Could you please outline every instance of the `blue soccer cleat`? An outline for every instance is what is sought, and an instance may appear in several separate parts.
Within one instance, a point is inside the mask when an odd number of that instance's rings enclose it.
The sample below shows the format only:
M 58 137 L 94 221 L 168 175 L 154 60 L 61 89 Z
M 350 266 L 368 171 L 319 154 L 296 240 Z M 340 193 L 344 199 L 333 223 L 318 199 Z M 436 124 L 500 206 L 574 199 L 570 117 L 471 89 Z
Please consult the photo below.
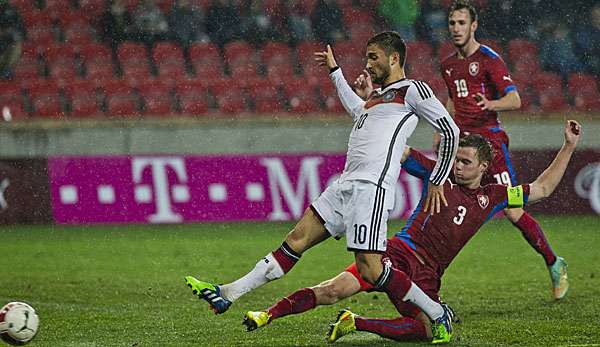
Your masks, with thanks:
M 186 276 L 185 279 L 186 284 L 192 289 L 194 295 L 196 295 L 200 298 L 203 299 L 209 303 L 210 307 L 214 312 L 216 314 L 221 314 L 227 311 L 230 306 L 231 306 L 232 302 L 226 299 L 221 296 L 221 291 L 219 286 L 206 282 L 201 281 L 191 276 Z

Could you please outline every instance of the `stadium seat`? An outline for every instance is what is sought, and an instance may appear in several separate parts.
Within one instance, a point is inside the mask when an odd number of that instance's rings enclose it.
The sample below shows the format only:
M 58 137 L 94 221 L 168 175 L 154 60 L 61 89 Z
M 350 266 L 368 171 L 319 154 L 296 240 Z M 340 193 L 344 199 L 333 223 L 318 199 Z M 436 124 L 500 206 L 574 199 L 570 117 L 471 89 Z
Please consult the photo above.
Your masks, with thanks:
M 256 57 L 256 52 L 252 46 L 248 42 L 244 41 L 236 41 L 228 43 L 224 46 L 224 55 L 225 61 L 229 66 L 231 71 L 235 68 L 239 68 L 243 65 L 249 66 L 245 69 L 256 70 L 256 66 L 257 62 Z
M 71 106 L 70 115 L 74 117 L 85 117 L 96 116 L 102 114 L 98 101 L 97 86 L 93 81 L 85 80 L 76 80 L 63 88 L 66 98 Z
M 35 9 L 28 13 L 23 13 L 22 16 L 23 22 L 26 27 L 28 32 L 34 26 L 45 26 L 52 27 L 53 23 L 53 19 L 46 12 L 38 10 L 39 9 Z M 34 1 L 29 0 L 32 2 Z
M 16 7 L 22 17 L 26 17 L 31 15 L 31 13 L 35 11 L 35 4 L 33 1 L 29 0 L 10 0 L 11 4 L 15 7 Z
M 293 113 L 315 113 L 320 111 L 320 104 L 315 91 L 314 87 L 307 84 L 305 80 L 300 79 L 285 84 L 284 89 L 284 94 L 289 104 L 289 111 Z
M 593 75 L 581 73 L 570 74 L 568 81 L 568 94 L 573 99 L 573 103 L 576 110 L 582 112 L 591 112 L 600 110 L 600 95 L 595 77 Z
M 541 112 L 557 112 L 565 110 L 568 106 L 566 100 L 563 90 L 563 86 L 561 78 L 557 74 L 551 73 L 541 73 L 535 77 L 532 84 L 532 86 L 536 94 L 538 95 L 538 99 Z
M 444 81 L 438 74 L 430 79 L 426 80 L 427 83 L 430 87 L 434 93 L 434 94 L 440 101 L 443 105 L 446 105 L 448 100 L 448 90 Z
M 291 50 L 289 46 L 285 44 L 277 42 L 269 42 L 264 45 L 260 51 L 261 55 L 262 63 L 267 66 L 274 63 L 285 63 L 291 66 L 293 61 L 291 58 Z
M 369 22 L 355 22 L 349 29 L 350 41 L 356 43 L 360 45 L 364 45 L 375 33 L 375 28 L 373 24 Z
M 451 55 L 455 53 L 455 48 L 452 42 L 448 41 L 441 42 L 437 50 L 437 54 L 438 60 L 440 63 L 444 60 Z
M 188 81 L 177 84 L 175 88 L 181 111 L 182 114 L 187 115 L 205 115 L 208 111 L 207 93 L 209 89 L 200 81 Z
M 112 64 L 112 52 L 109 47 L 99 43 L 86 43 L 88 44 L 78 45 L 76 48 L 82 61 L 86 64 L 90 62 L 96 62 L 107 63 Z
M 39 81 L 24 87 L 28 92 L 30 101 L 33 109 L 32 112 L 32 116 L 37 117 L 59 118 L 64 116 L 64 112 L 62 108 L 62 103 L 58 86 L 52 82 Z
M 114 77 L 114 71 L 112 63 L 107 63 L 91 61 L 86 63 L 85 68 L 86 71 L 85 75 L 87 79 L 93 82 L 97 85 L 101 85 L 108 80 L 112 80 Z
M 141 63 L 147 63 L 148 58 L 145 46 L 141 43 L 135 42 L 123 42 L 117 49 L 117 56 L 118 60 L 121 65 L 133 65 Z
M 346 28 L 351 28 L 358 23 L 363 23 L 367 24 L 371 27 L 375 26 L 374 25 L 374 20 L 373 15 L 371 12 L 360 7 L 346 6 L 342 7 L 343 17 L 343 22 Z
M 324 107 L 324 111 L 326 112 L 340 114 L 345 114 L 346 111 L 340 101 L 335 88 L 331 83 L 324 83 L 320 89 L 320 93 L 323 99 Z
M 266 76 L 271 82 L 279 85 L 287 83 L 287 81 L 291 80 L 295 78 L 293 68 L 289 63 L 290 62 L 284 63 L 276 63 L 272 62 L 271 64 L 266 67 Z
M 41 65 L 38 58 L 37 54 L 33 52 L 24 49 L 21 56 L 19 61 L 14 70 L 14 78 L 18 80 L 37 78 L 41 76 L 39 72 Z
M 170 87 L 166 84 L 162 82 L 154 82 L 150 83 L 145 83 L 139 86 L 138 88 L 144 107 L 143 115 L 164 116 L 172 114 L 173 106 Z
M 519 81 L 521 83 L 516 85 L 519 86 L 523 85 L 530 85 L 532 82 L 532 76 L 538 75 L 541 71 L 540 65 L 538 59 L 524 60 L 524 59 L 513 62 L 512 68 L 511 75 L 515 81 Z
M 79 6 L 80 11 L 85 18 L 91 23 L 97 22 L 102 16 L 108 7 L 108 0 L 78 0 Z
M 54 30 L 52 25 L 38 24 L 37 23 L 31 25 L 27 30 L 27 37 L 28 41 L 38 46 L 45 46 L 54 44 L 56 42 Z
M 256 79 L 247 83 L 247 88 L 251 99 L 253 100 L 255 113 L 268 113 L 281 112 L 285 111 L 285 107 L 280 99 L 279 94 L 278 85 L 267 79 Z
M 66 44 L 59 44 L 50 46 L 44 51 L 42 53 L 48 64 L 49 72 L 51 77 L 63 83 L 74 80 L 79 74 L 78 70 L 79 70 L 76 60 L 76 53 L 74 46 Z
M 23 102 L 23 98 L 21 94 L 21 89 L 19 85 L 13 82 L 0 82 L 0 119 L 6 119 L 5 113 L 10 114 L 10 120 L 21 120 L 26 118 L 26 114 L 24 111 Z
M 303 67 L 303 75 L 308 84 L 315 86 L 325 83 L 332 83 L 329 80 L 328 75 L 325 68 L 314 64 L 308 64 Z
M 509 61 L 514 64 L 516 61 L 523 60 L 525 61 L 538 60 L 538 50 L 537 46 L 534 42 L 524 39 L 514 39 L 508 42 L 507 47 Z
M 214 81 L 209 85 L 209 89 L 214 98 L 220 112 L 224 114 L 235 114 L 247 112 L 247 106 L 244 94 L 243 86 L 240 81 L 232 78 L 223 79 Z
M 153 79 L 153 75 L 151 73 L 149 65 L 145 62 L 140 62 L 137 64 L 127 64 L 122 66 L 122 76 L 125 81 L 131 86 L 136 87 L 145 82 Z
M 178 45 L 172 43 L 160 42 L 155 45 L 152 52 L 154 63 L 158 70 L 158 74 L 160 79 L 172 85 L 174 85 L 176 81 L 187 78 L 187 74 L 185 70 L 185 61 L 183 51 Z
M 88 44 L 92 43 L 95 39 L 96 33 L 93 27 L 86 23 L 75 22 L 69 24 L 63 28 L 64 35 L 64 39 L 66 43 L 79 46 Z
M 420 63 L 414 62 L 407 66 L 407 77 L 428 82 L 431 80 L 439 77 L 439 71 L 434 65 L 433 61 L 424 61 Z
M 258 74 L 257 65 L 249 62 L 243 62 L 239 60 L 234 63 L 230 65 L 230 70 L 231 78 L 235 79 L 254 78 L 258 78 L 257 72 Z
M 224 74 L 223 64 L 223 60 L 220 54 L 218 47 L 210 43 L 193 43 L 190 47 L 188 51 L 190 63 L 194 69 L 195 73 L 198 78 L 204 78 L 211 79 L 222 78 Z
M 107 110 L 107 116 L 134 116 L 139 115 L 138 106 L 138 99 L 133 88 L 128 85 L 124 80 L 112 80 L 107 82 L 102 86 L 106 100 Z
M 297 58 L 299 65 L 303 68 L 308 65 L 314 65 L 314 52 L 322 51 L 324 49 L 323 45 L 318 42 L 314 41 L 303 41 L 298 44 L 296 48 Z M 336 52 L 337 54 L 337 47 Z

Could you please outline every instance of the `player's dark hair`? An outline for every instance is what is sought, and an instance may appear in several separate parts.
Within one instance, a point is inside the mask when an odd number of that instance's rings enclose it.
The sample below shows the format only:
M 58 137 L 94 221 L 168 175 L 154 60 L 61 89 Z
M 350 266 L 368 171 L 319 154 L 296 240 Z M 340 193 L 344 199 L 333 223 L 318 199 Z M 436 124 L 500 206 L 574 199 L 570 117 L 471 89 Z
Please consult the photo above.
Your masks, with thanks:
M 486 162 L 491 163 L 494 155 L 493 149 L 491 145 L 487 139 L 478 134 L 470 134 L 460 139 L 459 143 L 459 147 L 468 147 L 475 148 L 477 153 L 478 160 L 481 162 Z
M 467 9 L 470 15 L 472 22 L 478 21 L 478 15 L 476 10 L 469 0 L 455 0 L 453 4 L 451 6 L 449 10 L 448 15 L 451 16 L 453 12 L 459 10 L 463 9 Z
M 379 46 L 385 53 L 388 56 L 395 52 L 399 53 L 399 59 L 403 67 L 405 63 L 406 53 L 406 45 L 400 34 L 394 31 L 386 31 L 377 34 L 373 36 L 368 40 L 367 45 L 375 44 Z

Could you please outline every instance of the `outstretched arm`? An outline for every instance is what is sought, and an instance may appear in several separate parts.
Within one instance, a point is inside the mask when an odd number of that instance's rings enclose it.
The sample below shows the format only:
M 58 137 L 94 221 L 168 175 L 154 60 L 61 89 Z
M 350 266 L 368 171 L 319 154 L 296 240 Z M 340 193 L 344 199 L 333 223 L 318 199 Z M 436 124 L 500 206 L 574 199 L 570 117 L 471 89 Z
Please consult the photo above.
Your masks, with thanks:
M 322 52 L 314 52 L 315 60 L 319 66 L 326 66 L 329 70 L 330 77 L 336 88 L 339 97 L 342 104 L 348 113 L 350 113 L 354 119 L 357 119 L 362 111 L 365 101 L 360 98 L 352 89 L 345 79 L 341 70 L 335 60 L 331 46 L 327 44 L 327 50 Z
M 561 180 L 573 153 L 574 152 L 580 137 L 581 125 L 577 122 L 573 120 L 568 120 L 564 132 L 565 141 L 555 158 L 545 171 L 532 183 L 530 185 L 530 192 L 528 200 L 530 203 L 550 196 Z
M 497 111 L 503 111 L 516 110 L 520 109 L 521 105 L 521 101 L 519 93 L 515 89 L 499 99 L 495 100 L 490 100 L 485 97 L 482 93 L 478 93 L 473 96 L 477 101 L 478 106 L 480 106 L 482 110 Z

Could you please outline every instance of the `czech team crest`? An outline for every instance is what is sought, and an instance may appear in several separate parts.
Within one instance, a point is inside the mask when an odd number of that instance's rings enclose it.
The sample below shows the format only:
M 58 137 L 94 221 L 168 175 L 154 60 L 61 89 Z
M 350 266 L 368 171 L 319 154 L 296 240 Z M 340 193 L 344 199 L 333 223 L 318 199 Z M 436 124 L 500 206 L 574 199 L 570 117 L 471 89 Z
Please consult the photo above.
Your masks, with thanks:
M 476 76 L 478 74 L 479 70 L 479 63 L 477 62 L 471 62 L 469 66 L 469 72 L 472 76 Z
M 486 195 L 477 195 L 477 199 L 479 204 L 482 209 L 484 209 L 488 206 L 489 202 L 489 197 Z

